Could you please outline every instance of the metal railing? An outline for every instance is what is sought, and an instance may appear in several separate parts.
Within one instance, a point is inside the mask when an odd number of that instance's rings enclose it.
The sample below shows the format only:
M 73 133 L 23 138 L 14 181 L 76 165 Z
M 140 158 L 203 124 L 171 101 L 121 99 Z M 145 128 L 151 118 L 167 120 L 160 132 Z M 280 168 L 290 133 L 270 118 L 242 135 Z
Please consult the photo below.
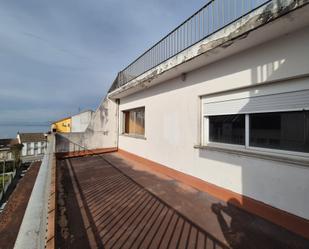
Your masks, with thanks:
M 272 0 L 210 0 L 207 4 L 180 25 L 162 39 L 139 57 L 123 70 L 119 72 L 117 77 L 109 91 L 110 92 L 134 79 L 144 73 L 195 44 L 204 39 L 228 25 L 253 11 L 271 1 Z
M 62 134 L 56 133 L 58 134 L 55 134 L 56 141 L 55 144 L 56 144 L 55 148 L 55 152 L 58 153 L 65 153 L 74 152 L 78 154 L 78 152 L 84 152 L 88 149 L 77 142 L 78 140 L 81 144 L 81 138 L 79 135 L 79 133 L 75 133 L 75 136 L 69 136 L 74 134 L 72 132 L 68 137 L 67 135 L 69 134 Z

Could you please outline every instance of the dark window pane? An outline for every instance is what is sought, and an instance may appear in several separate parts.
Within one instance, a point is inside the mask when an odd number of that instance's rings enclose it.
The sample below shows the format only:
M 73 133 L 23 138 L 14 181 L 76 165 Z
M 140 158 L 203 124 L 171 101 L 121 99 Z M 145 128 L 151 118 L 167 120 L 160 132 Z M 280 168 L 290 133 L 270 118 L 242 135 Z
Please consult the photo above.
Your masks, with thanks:
M 220 116 L 210 116 L 209 119 L 209 141 L 214 142 L 215 142 L 244 145 L 245 143 L 245 115 L 224 115 Z
M 309 152 L 309 138 L 308 134 L 309 116 L 309 111 L 300 111 L 298 112 L 267 113 L 265 114 L 250 114 L 250 146 L 276 149 L 294 151 L 305 152 Z

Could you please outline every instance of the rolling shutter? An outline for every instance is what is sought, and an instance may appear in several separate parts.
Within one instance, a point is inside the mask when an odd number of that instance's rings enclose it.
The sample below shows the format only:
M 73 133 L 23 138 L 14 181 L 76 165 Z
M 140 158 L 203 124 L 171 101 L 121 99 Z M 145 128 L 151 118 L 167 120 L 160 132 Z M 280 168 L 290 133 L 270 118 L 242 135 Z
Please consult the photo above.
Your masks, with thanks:
M 280 84 L 275 87 L 271 88 L 267 85 L 267 89 L 255 88 L 251 88 L 248 90 L 236 93 L 228 94 L 212 97 L 205 97 L 203 100 L 203 111 L 204 115 L 211 116 L 217 115 L 240 114 L 252 113 L 271 112 L 290 111 L 305 110 L 309 110 L 309 89 L 298 90 L 294 91 L 284 92 L 280 88 Z M 276 89 L 278 90 L 276 93 Z

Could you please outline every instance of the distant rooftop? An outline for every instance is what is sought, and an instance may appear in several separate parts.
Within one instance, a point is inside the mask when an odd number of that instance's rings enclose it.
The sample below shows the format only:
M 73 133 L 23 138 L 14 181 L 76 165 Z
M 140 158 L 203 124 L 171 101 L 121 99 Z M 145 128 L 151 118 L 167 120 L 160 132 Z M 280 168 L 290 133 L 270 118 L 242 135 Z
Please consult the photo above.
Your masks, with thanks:
M 36 142 L 45 141 L 46 139 L 46 138 L 44 134 L 45 133 L 19 133 L 21 143 L 30 142 Z
M 8 139 L 0 139 L 0 149 L 3 148 L 9 147 L 15 144 L 18 144 L 18 140 L 16 139 L 10 138 Z

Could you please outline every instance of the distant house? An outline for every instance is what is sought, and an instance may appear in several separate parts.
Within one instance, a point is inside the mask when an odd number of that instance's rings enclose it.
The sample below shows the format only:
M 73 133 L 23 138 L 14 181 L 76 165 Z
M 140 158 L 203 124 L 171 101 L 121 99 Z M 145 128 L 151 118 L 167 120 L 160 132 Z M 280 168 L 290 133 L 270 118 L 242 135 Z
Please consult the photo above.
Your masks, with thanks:
M 91 119 L 94 112 L 91 110 L 87 110 L 72 116 L 64 118 L 54 122 L 52 125 L 52 131 L 55 132 L 67 133 L 70 132 L 84 132 L 86 129 Z
M 31 162 L 39 160 L 42 160 L 43 156 L 46 151 L 47 141 L 46 136 L 42 133 L 18 133 L 17 138 L 19 143 L 24 145 L 23 146 L 21 156 L 22 163 L 23 162 Z
M 61 119 L 52 123 L 52 127 L 51 128 L 53 132 L 57 132 L 66 133 L 71 132 L 71 117 L 68 117 Z
M 16 139 L 0 139 L 0 161 L 4 160 L 5 159 L 7 161 L 13 161 L 14 159 L 13 154 L 11 149 L 14 144 L 18 144 L 18 140 Z
M 8 172 L 14 171 L 14 168 L 19 166 L 20 160 L 22 146 L 18 143 L 18 140 L 13 138 L 8 138 L 10 139 L 0 139 L 0 164 L 1 170 L 0 172 L 2 172 L 2 167 L 5 160 L 5 171 Z

